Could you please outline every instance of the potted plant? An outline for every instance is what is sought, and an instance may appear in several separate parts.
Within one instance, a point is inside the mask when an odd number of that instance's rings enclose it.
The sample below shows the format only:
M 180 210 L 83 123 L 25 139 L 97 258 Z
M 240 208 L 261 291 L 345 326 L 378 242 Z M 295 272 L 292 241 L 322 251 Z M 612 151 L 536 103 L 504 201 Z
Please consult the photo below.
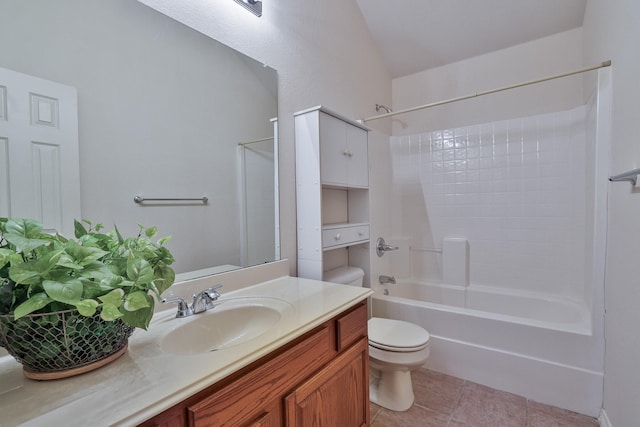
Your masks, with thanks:
M 158 296 L 173 284 L 176 275 L 170 266 L 175 259 L 164 245 L 170 238 L 162 238 L 155 243 L 151 241 L 157 231 L 155 227 L 147 228 L 141 227 L 137 237 L 124 238 L 116 228 L 108 233 L 103 233 L 101 224 L 93 226 L 89 221 L 75 222 L 75 240 L 56 234 L 46 234 L 39 222 L 27 219 L 0 218 L 0 345 L 22 363 L 26 377 L 38 379 L 61 378 L 94 369 L 118 357 L 126 351 L 127 339 L 136 327 L 147 329 L 153 315 L 154 299 L 150 292 Z

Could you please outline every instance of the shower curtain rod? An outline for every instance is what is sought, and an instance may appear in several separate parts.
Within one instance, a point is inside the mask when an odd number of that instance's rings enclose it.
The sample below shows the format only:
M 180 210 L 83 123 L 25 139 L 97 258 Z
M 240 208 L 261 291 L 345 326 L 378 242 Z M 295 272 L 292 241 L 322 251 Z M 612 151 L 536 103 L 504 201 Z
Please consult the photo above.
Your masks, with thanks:
M 274 137 L 266 137 L 264 138 L 258 139 L 245 142 L 239 142 L 238 145 L 240 146 L 244 146 L 252 144 L 266 141 L 274 139 Z
M 464 100 L 472 98 L 495 93 L 520 87 L 543 82 L 582 73 L 602 68 L 611 66 L 611 61 L 608 60 L 596 65 L 575 70 L 534 80 L 524 82 L 481 92 L 477 92 L 473 94 L 448 99 L 401 110 L 391 112 L 366 118 L 359 120 L 362 123 L 375 120 L 424 109 Z

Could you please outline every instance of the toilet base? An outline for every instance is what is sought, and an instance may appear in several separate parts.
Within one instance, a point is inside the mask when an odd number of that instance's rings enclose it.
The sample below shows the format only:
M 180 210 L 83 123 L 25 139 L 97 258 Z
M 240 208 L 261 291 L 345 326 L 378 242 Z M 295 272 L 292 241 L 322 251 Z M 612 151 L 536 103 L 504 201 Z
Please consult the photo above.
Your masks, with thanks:
M 409 370 L 401 370 L 381 371 L 374 368 L 370 368 L 370 401 L 380 406 L 393 411 L 406 411 L 411 407 L 414 401 L 414 396 L 411 377 Z

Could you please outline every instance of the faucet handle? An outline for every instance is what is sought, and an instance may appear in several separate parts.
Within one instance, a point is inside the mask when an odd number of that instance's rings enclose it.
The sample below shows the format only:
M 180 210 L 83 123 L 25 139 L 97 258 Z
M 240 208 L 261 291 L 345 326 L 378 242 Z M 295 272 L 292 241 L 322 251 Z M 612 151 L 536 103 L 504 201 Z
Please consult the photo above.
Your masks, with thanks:
M 177 318 L 187 317 L 193 314 L 193 310 L 188 304 L 184 298 L 177 296 L 173 296 L 166 298 L 164 298 L 160 301 L 163 303 L 171 303 L 178 302 L 178 310 L 176 314 Z
M 194 313 L 198 313 L 214 308 L 214 303 L 220 296 L 219 289 L 223 287 L 220 283 L 216 285 L 208 288 L 198 293 L 193 295 L 193 303 L 192 305 Z
M 224 287 L 222 284 L 216 284 L 216 285 L 207 289 L 203 291 L 203 293 L 213 300 L 216 300 L 221 296 L 218 290 Z
M 213 308 L 210 304 L 221 296 L 218 290 L 222 288 L 224 286 L 220 284 L 208 288 L 203 291 L 199 294 L 205 297 L 207 302 L 208 308 Z

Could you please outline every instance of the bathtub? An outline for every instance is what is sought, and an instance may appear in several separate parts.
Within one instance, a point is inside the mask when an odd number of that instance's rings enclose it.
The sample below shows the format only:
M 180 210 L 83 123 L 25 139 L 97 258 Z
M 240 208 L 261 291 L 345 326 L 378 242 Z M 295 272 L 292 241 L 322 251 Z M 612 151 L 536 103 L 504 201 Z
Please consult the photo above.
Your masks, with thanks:
M 592 315 L 586 305 L 567 299 L 553 299 L 535 295 L 501 291 L 495 288 L 476 286 L 463 287 L 399 280 L 396 285 L 373 285 L 375 293 L 372 298 L 372 312 L 374 316 L 408 321 L 426 328 L 431 336 L 431 354 L 425 367 L 520 395 L 536 401 L 564 408 L 592 416 L 598 416 L 602 403 L 603 361 L 593 349 L 603 345 L 601 332 L 592 330 Z
M 456 311 L 467 315 L 493 319 L 497 321 L 501 321 L 587 335 L 591 335 L 591 317 L 588 307 L 584 304 L 568 299 L 554 298 L 528 293 L 519 293 L 482 286 L 463 287 L 403 280 L 399 280 L 397 284 L 381 289 L 382 294 L 387 293 L 389 297 L 424 302 L 428 306 L 446 305 L 449 311 Z

